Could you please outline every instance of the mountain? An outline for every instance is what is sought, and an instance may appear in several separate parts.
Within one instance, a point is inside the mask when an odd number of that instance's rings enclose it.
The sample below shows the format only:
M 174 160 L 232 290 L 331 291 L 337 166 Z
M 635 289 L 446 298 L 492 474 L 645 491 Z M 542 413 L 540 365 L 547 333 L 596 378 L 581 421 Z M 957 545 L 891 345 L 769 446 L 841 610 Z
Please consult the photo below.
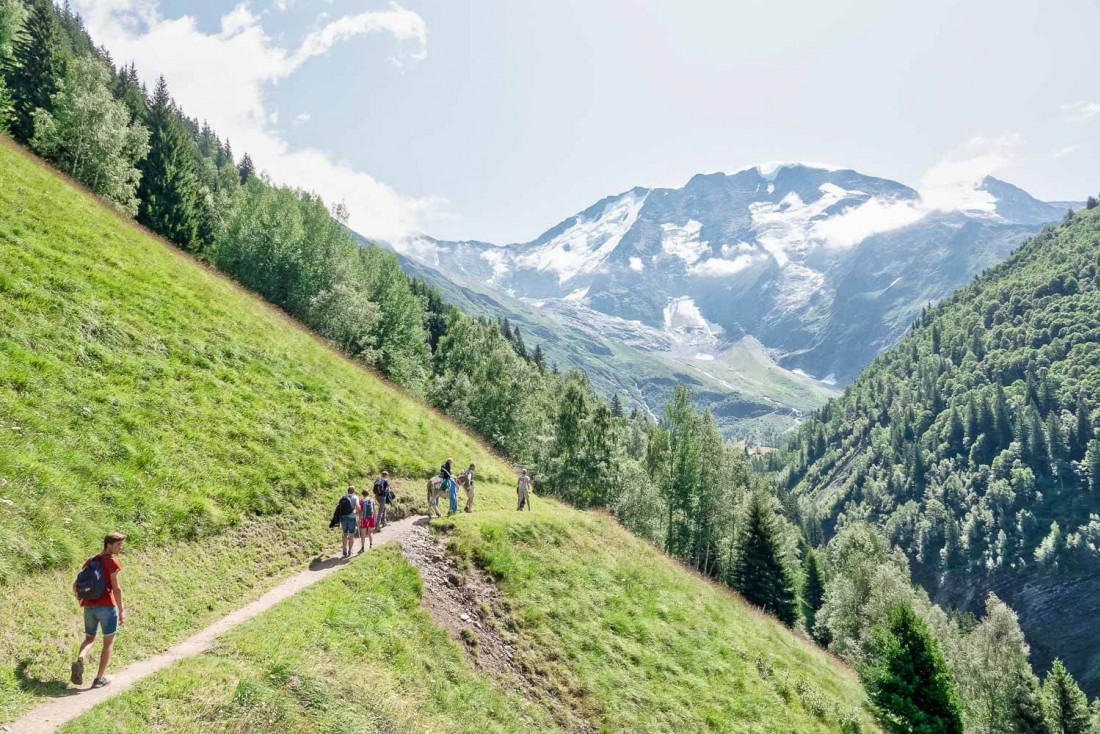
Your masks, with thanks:
M 800 395 L 796 402 L 781 402 L 784 425 L 794 425 L 807 404 L 817 406 L 837 387 L 847 384 L 875 355 L 895 344 L 924 306 L 941 299 L 986 268 L 1002 260 L 1042 224 L 1059 220 L 1065 209 L 1041 202 L 1016 187 L 988 176 L 966 192 L 964 208 L 936 209 L 912 188 L 851 170 L 798 164 L 775 164 L 748 168 L 732 174 L 696 175 L 681 189 L 634 189 L 602 200 L 527 243 L 499 246 L 477 241 L 446 242 L 422 236 L 390 245 L 404 256 L 475 292 L 527 306 L 522 311 L 552 317 L 562 338 L 594 330 L 607 341 L 627 348 L 634 361 L 673 361 L 679 371 L 713 378 L 708 385 L 733 391 L 733 402 L 766 404 L 784 390 L 770 381 L 765 388 L 729 382 L 741 369 L 728 363 L 730 353 L 748 349 L 765 356 L 772 374 Z M 627 391 L 653 412 L 660 406 L 661 395 L 636 384 Z M 750 409 L 743 415 L 760 420 Z
M 990 590 L 1017 610 L 1036 664 L 1043 669 L 1059 656 L 1093 696 L 1100 690 L 1100 534 L 1100 398 L 1100 210 L 1094 207 L 1042 232 L 1004 261 L 926 313 L 895 348 L 875 359 L 838 399 L 830 402 L 805 423 L 776 462 L 801 508 L 810 535 L 823 542 L 845 523 L 864 518 L 878 524 L 909 556 L 915 576 L 939 602 L 976 612 Z
M 537 493 L 533 512 L 515 513 L 514 470 L 473 435 L 317 338 L 278 309 L 150 234 L 0 137 L 0 582 L 0 728 L 34 704 L 64 694 L 80 613 L 68 588 L 76 568 L 111 528 L 130 535 L 123 558 L 127 614 L 112 670 L 156 654 L 260 596 L 282 579 L 335 552 L 339 540 L 327 527 L 332 506 L 350 481 L 363 486 L 384 466 L 395 476 L 398 514 L 423 511 L 423 480 L 448 454 L 478 466 L 477 512 L 433 523 L 446 542 L 426 541 L 432 561 L 451 563 L 453 584 L 445 572 L 426 580 L 393 544 L 351 562 L 347 568 L 221 638 L 214 650 L 172 665 L 71 724 L 71 731 L 352 731 L 877 731 L 858 679 L 831 657 L 729 592 L 680 565 L 603 514 L 580 512 Z M 490 594 L 485 606 L 431 608 L 428 582 L 462 600 L 460 583 Z M 492 639 L 505 654 L 485 668 L 475 650 Z M 271 641 L 294 640 L 280 652 Z

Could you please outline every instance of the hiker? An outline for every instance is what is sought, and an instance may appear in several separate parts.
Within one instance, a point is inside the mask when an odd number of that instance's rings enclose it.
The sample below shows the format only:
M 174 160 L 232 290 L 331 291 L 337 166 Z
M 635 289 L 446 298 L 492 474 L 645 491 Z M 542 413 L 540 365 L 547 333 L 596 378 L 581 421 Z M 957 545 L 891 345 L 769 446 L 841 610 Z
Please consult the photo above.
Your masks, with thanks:
M 386 511 L 387 507 L 392 501 L 392 492 L 389 481 L 389 476 L 387 471 L 383 471 L 380 477 L 375 480 L 373 487 L 376 509 L 377 514 L 375 526 L 379 531 L 388 524 Z
M 330 528 L 340 526 L 342 537 L 342 557 L 346 559 L 351 556 L 358 525 L 357 520 L 361 511 L 360 504 L 355 492 L 354 485 L 349 484 L 347 491 L 339 500 L 330 523 Z
M 126 537 L 123 533 L 111 532 L 104 537 L 102 553 L 87 559 L 72 586 L 83 610 L 85 638 L 71 667 L 71 682 L 79 687 L 83 683 L 84 659 L 87 652 L 94 644 L 98 630 L 102 631 L 103 643 L 96 677 L 92 681 L 91 688 L 98 688 L 108 685 L 113 679 L 105 674 L 112 654 L 117 627 L 124 622 L 123 592 L 118 577 L 122 566 L 117 559 Z
M 457 483 L 452 471 L 453 462 L 453 458 L 448 458 L 445 463 L 441 466 L 440 475 L 444 481 L 444 485 L 448 491 L 449 503 L 449 514 L 454 514 L 458 511 L 457 500 Z
M 464 510 L 467 514 L 472 512 L 474 497 L 474 480 L 475 464 L 471 463 L 468 468 L 463 473 L 459 475 L 458 480 L 459 485 L 463 487 L 465 491 L 467 500 Z
M 530 489 L 531 491 L 532 480 L 526 469 L 522 469 L 521 474 L 518 480 L 517 485 L 518 505 L 517 510 L 522 511 L 526 505 L 527 511 L 531 511 Z
M 360 517 L 359 521 L 360 539 L 361 540 L 359 554 L 364 553 L 364 544 L 369 543 L 369 547 L 373 549 L 373 532 L 376 525 L 375 508 L 375 502 L 369 495 L 368 491 L 365 487 L 362 491 L 362 496 L 360 500 Z

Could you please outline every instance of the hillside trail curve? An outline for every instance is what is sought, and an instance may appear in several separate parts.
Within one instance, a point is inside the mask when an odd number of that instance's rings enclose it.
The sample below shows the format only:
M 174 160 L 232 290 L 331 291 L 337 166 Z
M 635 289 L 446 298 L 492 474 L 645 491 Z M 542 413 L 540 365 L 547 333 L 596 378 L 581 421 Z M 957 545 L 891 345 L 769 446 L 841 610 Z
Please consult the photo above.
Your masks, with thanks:
M 66 695 L 48 699 L 19 718 L 0 726 L 1 734 L 48 734 L 90 710 L 95 706 L 123 693 L 137 683 L 176 662 L 209 651 L 221 635 L 340 570 L 355 559 L 355 555 L 346 560 L 338 555 L 311 563 L 310 567 L 291 576 L 253 601 L 239 608 L 159 654 L 133 663 L 117 671 L 111 671 L 112 681 L 109 685 L 98 689 L 71 688 Z M 391 541 L 406 542 L 415 531 L 426 522 L 425 518 L 415 515 L 388 524 L 382 535 L 375 538 L 380 545 Z

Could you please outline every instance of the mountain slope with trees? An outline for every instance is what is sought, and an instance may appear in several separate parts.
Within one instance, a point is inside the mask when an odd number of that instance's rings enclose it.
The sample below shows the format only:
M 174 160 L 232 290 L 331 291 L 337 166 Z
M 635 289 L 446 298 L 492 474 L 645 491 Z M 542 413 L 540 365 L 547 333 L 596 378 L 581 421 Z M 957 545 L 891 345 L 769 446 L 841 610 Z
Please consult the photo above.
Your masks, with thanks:
M 1085 209 L 1042 231 L 1008 259 L 924 314 L 896 348 L 876 359 L 846 391 L 815 414 L 771 465 L 798 500 L 797 508 L 809 537 L 820 543 L 852 523 L 873 522 L 910 558 L 916 579 L 941 602 L 975 610 L 990 590 L 1017 609 L 1038 665 L 1045 669 L 1057 655 L 1092 694 L 1100 690 L 1100 649 L 1080 642 L 1100 638 L 1096 611 L 1100 596 L 1100 445 L 1097 435 L 1100 377 L 1100 211 L 1091 197 Z
M 130 534 L 125 558 L 128 627 L 116 651 L 118 666 L 151 655 L 249 600 L 337 543 L 326 528 L 331 506 L 348 482 L 363 484 L 384 467 L 395 474 L 403 512 L 423 496 L 423 481 L 448 456 L 478 463 L 478 513 L 439 524 L 454 537 L 453 552 L 491 574 L 512 606 L 511 634 L 534 681 L 565 698 L 592 727 L 633 728 L 641 720 L 654 730 L 813 731 L 875 730 L 858 681 L 843 665 L 778 623 L 624 531 L 611 518 L 579 512 L 539 493 L 534 512 L 515 515 L 514 468 L 419 398 L 386 383 L 256 297 L 141 229 L 19 150 L 0 140 L 0 617 L 13 623 L 0 627 L 0 721 L 7 721 L 39 698 L 62 691 L 80 620 L 68 588 L 75 565 L 93 550 L 106 527 Z M 120 700 L 122 728 L 141 727 L 140 707 L 155 703 L 183 727 L 196 712 L 229 724 L 250 721 L 251 706 L 190 707 L 186 693 L 210 682 L 210 697 L 257 689 L 286 704 L 299 689 L 273 673 L 270 644 L 257 657 L 246 643 L 235 663 L 203 657 L 164 674 L 192 683 Z M 298 604 L 318 604 L 317 636 L 283 661 L 322 691 L 359 678 L 354 662 L 325 644 L 331 619 L 353 616 L 358 631 L 379 608 L 417 606 L 420 587 L 413 569 L 396 562 L 394 588 L 372 587 L 364 577 L 328 584 L 329 600 L 311 595 Z M 517 351 L 498 326 L 452 312 L 435 348 L 452 389 L 486 433 L 518 416 L 490 411 L 489 395 L 465 391 L 458 382 L 511 379 L 514 390 L 538 389 L 538 365 L 510 373 Z M 587 506 L 606 501 L 608 482 L 588 469 L 605 463 L 565 460 L 598 449 L 587 426 L 613 420 L 611 407 L 594 405 L 581 377 L 546 375 L 560 395 L 555 430 L 546 472 L 572 488 L 570 498 Z M 376 620 L 409 628 L 414 649 L 407 657 L 377 656 L 379 681 L 434 669 L 490 703 L 504 700 L 504 684 L 470 667 L 458 649 L 416 611 Z M 430 701 L 437 721 L 466 720 L 477 709 L 422 684 L 409 691 L 411 701 Z M 687 516 L 675 512 L 675 549 L 693 549 Z M 338 711 L 286 709 L 316 724 Z M 286 611 L 273 610 L 269 625 L 286 624 Z M 286 194 L 272 188 L 260 212 Z M 689 408 L 682 422 L 694 427 L 698 418 Z M 670 444 L 688 450 L 685 436 Z

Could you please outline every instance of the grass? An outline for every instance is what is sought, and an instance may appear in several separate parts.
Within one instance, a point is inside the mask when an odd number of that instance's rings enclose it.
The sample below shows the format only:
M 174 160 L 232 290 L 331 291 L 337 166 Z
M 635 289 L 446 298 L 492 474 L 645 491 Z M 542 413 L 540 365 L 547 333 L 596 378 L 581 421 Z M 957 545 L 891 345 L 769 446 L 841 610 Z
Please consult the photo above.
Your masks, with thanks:
M 497 582 L 512 611 L 507 624 L 517 631 L 519 664 L 545 688 L 609 732 L 760 732 L 875 731 L 875 724 L 861 707 L 866 698 L 854 673 L 771 618 L 755 611 L 729 591 L 693 574 L 603 516 L 580 513 L 542 501 L 536 513 L 461 516 L 436 522 L 450 535 L 449 547 L 461 560 L 485 569 Z
M 605 731 L 831 731 L 868 723 L 857 679 L 828 656 L 627 534 L 611 521 L 536 498 L 536 512 L 517 516 L 510 468 L 447 420 L 335 353 L 278 312 L 127 222 L 14 147 L 0 140 L 0 620 L 0 722 L 11 720 L 42 698 L 66 691 L 67 664 L 80 637 L 79 613 L 67 590 L 77 563 L 96 550 L 105 529 L 121 529 L 131 536 L 123 560 L 128 615 L 113 665 L 120 666 L 163 649 L 258 595 L 338 541 L 326 525 L 341 487 L 386 467 L 397 475 L 403 510 L 422 503 L 422 480 L 446 456 L 479 463 L 478 513 L 439 522 L 461 563 L 477 563 L 499 580 L 520 665 L 538 686 Z M 176 665 L 74 724 L 75 731 L 326 731 L 545 731 L 553 727 L 539 703 L 516 699 L 509 686 L 473 672 L 447 634 L 430 625 L 417 603 L 419 581 L 388 551 L 334 577 L 229 635 L 216 652 Z
M 448 633 L 434 626 L 420 604 L 421 581 L 415 569 L 405 562 L 393 544 L 356 560 L 345 569 L 230 633 L 211 652 L 180 662 L 71 723 L 61 731 L 86 734 L 140 731 L 157 732 L 439 732 L 547 732 L 556 729 L 547 712 L 493 679 L 470 669 L 463 651 Z

